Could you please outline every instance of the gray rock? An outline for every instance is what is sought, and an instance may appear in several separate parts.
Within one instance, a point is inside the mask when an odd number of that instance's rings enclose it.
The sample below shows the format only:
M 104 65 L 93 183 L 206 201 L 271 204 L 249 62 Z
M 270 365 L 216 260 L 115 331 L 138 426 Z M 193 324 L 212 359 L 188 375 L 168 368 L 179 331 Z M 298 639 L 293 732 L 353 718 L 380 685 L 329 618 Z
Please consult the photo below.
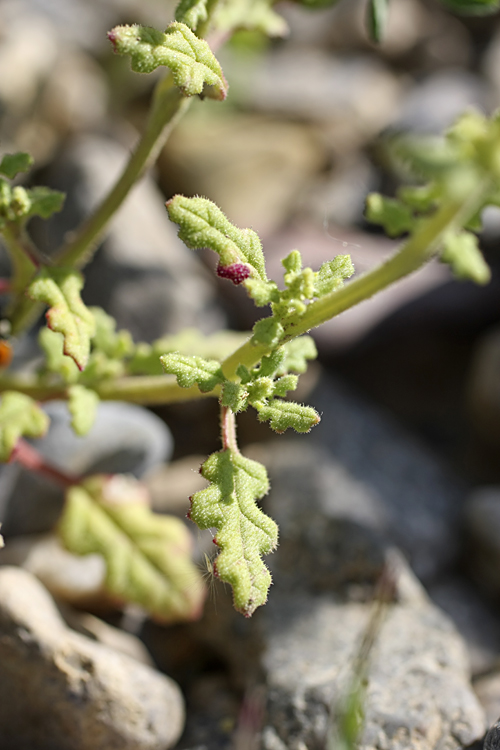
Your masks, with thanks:
M 464 517 L 464 525 L 466 536 L 467 548 L 466 563 L 468 572 L 481 589 L 494 597 L 498 597 L 500 590 L 500 581 L 498 575 L 500 560 L 500 489 L 496 487 L 486 487 L 476 490 L 470 497 L 465 508 Z
M 261 59 L 259 66 L 253 65 L 237 67 L 238 60 L 227 60 L 233 71 L 233 77 L 241 86 L 241 96 L 247 105 L 261 111 L 284 114 L 288 116 L 314 121 L 335 123 L 335 134 L 339 139 L 336 144 L 341 154 L 344 135 L 347 142 L 356 143 L 364 142 L 390 123 L 398 106 L 401 89 L 397 79 L 380 60 L 369 54 L 340 58 L 315 48 L 285 46 L 276 50 Z
M 489 730 L 485 738 L 484 743 L 483 750 L 498 750 L 500 747 L 500 721 L 497 721 L 493 727 Z
M 498 721 L 500 710 L 500 673 L 496 671 L 490 674 L 487 674 L 475 680 L 473 684 L 474 690 L 486 714 L 487 724 L 492 725 Z M 500 735 L 497 728 L 497 743 L 496 747 L 500 747 Z M 490 736 L 490 743 L 493 737 Z
M 457 576 L 451 576 L 429 587 L 428 592 L 433 602 L 443 610 L 451 619 L 465 641 L 468 651 L 471 670 L 473 676 L 478 676 L 485 674 L 498 665 L 498 660 L 500 652 L 500 620 L 499 616 L 480 595 L 479 590 L 468 581 Z M 500 714 L 500 701 L 497 709 Z
M 483 110 L 487 109 L 491 93 L 486 82 L 472 73 L 458 69 L 452 69 L 436 72 L 411 89 L 401 104 L 401 112 L 392 127 L 399 130 L 422 134 L 434 134 L 439 135 L 455 121 L 467 108 L 474 107 Z
M 148 470 L 169 458 L 173 450 L 172 436 L 164 422 L 148 410 L 136 405 L 117 402 L 101 402 L 98 407 L 95 424 L 85 437 L 76 436 L 70 426 L 70 417 L 66 402 L 48 402 L 44 407 L 52 420 L 47 436 L 33 443 L 48 461 L 63 471 L 76 475 L 102 472 L 113 473 L 130 473 L 139 477 Z M 4 533 L 9 536 L 49 531 L 59 517 L 63 500 L 63 491 L 47 479 L 21 469 L 17 466 L 2 467 L 1 479 L 10 489 L 10 497 L 3 510 Z
M 184 719 L 182 697 L 174 682 L 148 667 L 68 629 L 63 622 L 45 589 L 25 571 L 8 567 L 0 569 L 0 651 L 2 666 L 0 678 L 0 731 L 4 750 L 93 750 L 165 750 L 175 744 L 181 733 Z
M 417 575 L 428 582 L 456 560 L 459 547 L 459 522 L 466 491 L 420 444 L 384 414 L 355 396 L 347 389 L 331 379 L 322 379 L 319 385 L 307 399 L 322 415 L 322 422 L 315 427 L 311 435 L 282 441 L 273 447 L 256 448 L 254 455 L 269 468 L 272 488 L 268 507 L 282 529 L 281 540 L 284 545 L 298 534 L 313 534 L 312 527 L 303 532 L 297 519 L 307 520 L 319 516 L 318 525 L 334 522 L 357 530 L 358 535 L 366 540 L 371 537 L 384 538 L 404 551 Z M 344 542 L 345 553 L 350 556 L 349 543 Z M 342 551 L 339 562 L 345 559 Z
M 475 430 L 485 444 L 489 444 L 496 448 L 500 443 L 500 327 L 495 327 L 482 337 L 476 347 L 467 383 L 467 398 L 470 414 L 473 420 Z
M 428 582 L 439 572 L 456 562 L 459 545 L 459 526 L 466 489 L 459 481 L 431 452 L 386 414 L 332 379 L 323 379 L 309 399 L 322 416 L 322 421 L 312 432 L 312 443 L 326 447 L 334 462 L 342 467 L 341 474 L 354 481 L 356 502 L 345 492 L 343 499 L 344 507 L 351 513 L 353 506 L 363 510 L 382 531 L 408 556 L 412 569 L 421 580 Z M 338 502 L 339 492 L 330 493 L 332 510 Z M 335 475 L 331 475 L 328 486 L 334 488 L 337 483 Z
M 484 715 L 468 683 L 468 666 L 463 642 L 447 618 L 420 593 L 391 605 L 377 635 L 374 648 L 369 658 L 367 691 L 363 705 L 365 719 L 359 744 L 360 750 L 428 750 L 440 748 L 462 748 L 482 736 L 485 728 Z M 339 715 L 350 691 L 350 674 L 370 617 L 371 607 L 367 604 L 341 601 L 333 595 L 311 596 L 305 593 L 283 594 L 274 591 L 263 615 L 267 651 L 264 660 L 268 689 L 268 712 L 263 739 L 264 750 L 296 750 L 306 747 L 310 750 L 324 750 L 327 737 L 339 732 L 334 717 Z

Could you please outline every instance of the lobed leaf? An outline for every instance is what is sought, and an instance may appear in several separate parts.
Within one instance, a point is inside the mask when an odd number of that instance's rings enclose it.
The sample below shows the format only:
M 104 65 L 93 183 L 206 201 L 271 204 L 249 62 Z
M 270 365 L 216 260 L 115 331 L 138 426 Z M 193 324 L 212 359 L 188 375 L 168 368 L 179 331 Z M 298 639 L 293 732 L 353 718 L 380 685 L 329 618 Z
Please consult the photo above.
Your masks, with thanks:
M 281 323 L 274 317 L 269 317 L 259 320 L 254 326 L 252 340 L 257 344 L 263 344 L 270 347 L 277 347 L 284 333 L 284 329 Z
M 54 213 L 58 212 L 62 209 L 65 199 L 65 194 L 59 191 L 53 190 L 47 187 L 41 186 L 36 186 L 27 191 L 31 203 L 27 216 L 39 216 L 44 219 L 50 218 Z
M 289 30 L 288 25 L 284 18 L 275 12 L 272 7 L 272 0 L 233 0 L 224 5 L 218 13 L 217 20 L 219 28 L 227 32 L 232 32 L 239 29 L 258 31 L 269 37 L 282 37 L 287 35 Z
M 0 163 L 0 173 L 10 179 L 14 179 L 19 172 L 27 172 L 33 164 L 33 159 L 29 154 L 21 152 L 13 154 L 5 154 Z
M 277 375 L 283 375 L 291 371 L 300 374 L 306 372 L 307 368 L 307 360 L 312 360 L 316 358 L 318 354 L 314 339 L 308 335 L 303 335 L 284 344 L 285 358 L 283 363 L 277 371 Z
M 204 22 L 208 19 L 207 4 L 207 0 L 181 0 L 177 6 L 175 12 L 175 20 L 186 25 L 194 32 L 195 32 L 199 24 Z
M 383 226 L 385 232 L 391 237 L 395 237 L 412 230 L 414 226 L 414 218 L 411 209 L 396 199 L 387 198 L 377 193 L 373 193 L 368 196 L 366 203 L 366 217 L 368 221 Z
M 38 336 L 38 342 L 45 355 L 45 368 L 47 372 L 59 374 L 66 383 L 73 383 L 79 378 L 79 370 L 74 360 L 70 357 L 65 355 L 63 351 L 64 339 L 62 335 L 46 327 L 40 329 Z
M 197 356 L 186 356 L 177 352 L 161 355 L 160 360 L 165 372 L 176 376 L 179 387 L 188 388 L 196 384 L 202 393 L 206 393 L 212 391 L 216 386 L 224 381 L 221 366 L 218 361 L 205 359 Z
M 103 352 L 108 357 L 114 359 L 121 359 L 132 354 L 134 350 L 133 340 L 129 331 L 125 330 L 116 331 L 116 322 L 114 318 L 106 313 L 101 307 L 91 307 L 90 310 L 94 318 L 95 324 L 95 333 L 92 340 L 92 348 Z
M 94 424 L 98 403 L 99 405 L 99 397 L 96 392 L 78 384 L 71 386 L 68 390 L 68 408 L 72 417 L 71 425 L 75 433 L 80 436 L 86 435 L 90 430 Z
M 28 396 L 17 392 L 5 391 L 2 396 L 0 403 L 0 461 L 4 462 L 8 461 L 17 441 L 23 436 L 35 438 L 40 437 L 47 431 L 49 424 L 49 418 L 40 408 L 36 402 Z
M 245 410 L 248 404 L 248 398 L 249 394 L 244 385 L 229 380 L 224 382 L 221 395 L 220 402 L 221 406 L 229 407 L 233 413 L 238 413 Z
M 294 402 L 284 401 L 274 398 L 268 403 L 261 405 L 253 404 L 258 412 L 258 418 L 260 422 L 269 421 L 272 429 L 279 433 L 286 431 L 286 429 L 291 428 L 300 433 L 306 433 L 310 431 L 313 426 L 319 423 L 320 417 L 316 411 L 311 407 L 304 406 Z
M 451 267 L 455 276 L 460 279 L 473 281 L 478 284 L 485 284 L 489 282 L 491 278 L 491 272 L 479 248 L 477 236 L 464 230 L 457 233 L 449 233 L 445 236 L 441 256 L 441 260 L 449 264 Z
M 316 296 L 320 297 L 342 287 L 344 280 L 352 276 L 355 270 L 350 255 L 338 255 L 333 260 L 323 263 L 316 275 L 315 284 L 315 292 Z
M 83 284 L 83 277 L 76 271 L 71 269 L 57 268 L 48 269 L 44 268 L 28 289 L 28 294 L 33 300 L 43 302 L 50 307 L 46 315 L 48 327 L 52 330 L 63 334 L 64 340 L 63 352 L 74 360 L 80 370 L 84 369 L 88 361 L 90 350 L 90 341 L 95 332 L 95 322 L 93 316 L 81 299 L 80 294 Z
M 189 516 L 202 529 L 215 527 L 217 532 L 214 540 L 221 550 L 215 561 L 214 568 L 217 577 L 233 586 L 234 607 L 248 617 L 260 606 L 265 603 L 272 577 L 262 561 L 262 555 L 269 553 L 277 547 L 278 531 L 276 524 L 258 508 L 256 502 L 268 492 L 269 484 L 265 467 L 230 449 L 213 454 L 202 464 L 201 473 L 211 483 L 209 487 L 194 494 Z
M 265 261 L 259 236 L 251 229 L 240 229 L 231 224 L 220 209 L 208 199 L 199 197 L 190 198 L 180 195 L 176 195 L 166 204 L 170 220 L 179 225 L 179 237 L 192 249 L 210 248 L 220 256 L 220 267 L 225 268 L 240 264 L 247 266 L 250 274 L 263 281 L 267 280 L 265 269 Z
M 160 66 L 165 66 L 170 69 L 175 83 L 187 97 L 202 94 L 220 100 L 225 99 L 227 94 L 227 84 L 220 66 L 206 41 L 197 37 L 186 24 L 177 21 L 170 24 L 164 32 L 152 28 L 137 25 L 127 26 L 118 26 L 107 33 L 116 53 L 130 56 L 132 70 L 141 73 L 150 73 Z
M 204 597 L 203 586 L 200 575 L 190 558 L 192 544 L 190 534 L 181 520 L 167 516 L 160 516 L 151 512 L 141 486 L 136 480 L 118 475 L 111 478 L 100 476 L 90 478 L 80 485 L 72 487 L 67 493 L 65 507 L 58 528 L 59 535 L 69 551 L 79 555 L 98 553 L 104 558 L 106 565 L 105 585 L 108 592 L 121 602 L 134 602 L 146 609 L 152 616 L 167 622 L 190 620 L 199 616 Z

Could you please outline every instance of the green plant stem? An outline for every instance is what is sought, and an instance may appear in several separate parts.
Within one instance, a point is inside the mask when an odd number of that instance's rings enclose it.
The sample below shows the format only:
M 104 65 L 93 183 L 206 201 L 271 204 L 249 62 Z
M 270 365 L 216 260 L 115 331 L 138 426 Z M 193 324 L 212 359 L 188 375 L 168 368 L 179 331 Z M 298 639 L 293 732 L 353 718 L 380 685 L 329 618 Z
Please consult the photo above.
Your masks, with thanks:
M 173 129 L 191 103 L 191 98 L 185 97 L 174 85 L 171 74 L 161 81 L 155 93 L 153 106 L 147 127 L 122 174 L 107 196 L 94 213 L 75 233 L 60 251 L 57 258 L 57 264 L 61 266 L 82 266 L 89 260 L 103 236 L 111 219 L 122 204 L 133 186 L 156 159 Z
M 425 221 L 399 250 L 387 260 L 348 283 L 339 290 L 331 293 L 309 304 L 303 315 L 295 317 L 284 325 L 283 343 L 303 334 L 327 321 L 392 284 L 403 277 L 419 269 L 437 253 L 444 234 L 454 226 L 462 224 L 472 217 L 481 203 L 490 184 L 483 184 L 473 193 L 462 200 L 448 201 L 430 218 Z M 263 356 L 272 351 L 272 347 L 260 344 L 256 345 L 250 339 L 222 362 L 223 373 L 228 378 L 235 379 L 237 367 L 241 364 L 249 368 L 255 366 Z
M 22 292 L 39 267 L 36 249 L 30 239 L 25 230 L 13 222 L 12 224 L 6 224 L 2 230 L 2 237 L 11 257 L 13 265 L 13 272 L 11 280 L 11 287 L 12 291 L 18 294 Z
M 162 375 L 158 376 L 133 376 L 104 380 L 100 383 L 86 386 L 96 391 L 102 400 L 115 400 L 128 401 L 145 405 L 175 403 L 209 397 L 218 397 L 220 393 L 219 387 L 208 393 L 201 393 L 196 385 L 190 388 L 182 388 L 178 385 L 174 376 Z M 29 396 L 39 401 L 45 401 L 57 399 L 67 399 L 69 385 L 53 384 L 43 384 L 36 375 L 19 375 L 6 372 L 0 374 L 0 393 L 13 390 Z

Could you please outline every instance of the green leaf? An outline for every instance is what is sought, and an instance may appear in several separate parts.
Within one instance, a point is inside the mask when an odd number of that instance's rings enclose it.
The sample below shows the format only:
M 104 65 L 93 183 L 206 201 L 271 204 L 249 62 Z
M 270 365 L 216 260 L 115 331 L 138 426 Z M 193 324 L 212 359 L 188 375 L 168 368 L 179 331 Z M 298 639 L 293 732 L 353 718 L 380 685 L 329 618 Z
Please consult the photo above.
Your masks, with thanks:
M 181 195 L 176 195 L 166 203 L 170 219 L 179 225 L 179 237 L 192 249 L 210 248 L 220 256 L 220 267 L 225 268 L 240 264 L 247 266 L 250 274 L 262 280 L 267 280 L 265 269 L 265 263 L 261 245 L 258 235 L 250 229 L 239 229 L 232 225 L 218 207 L 212 202 L 204 198 L 187 198 Z
M 316 411 L 311 407 L 304 406 L 294 402 L 282 401 L 279 399 L 272 399 L 269 403 L 261 406 L 253 404 L 258 412 L 258 418 L 261 422 L 266 421 L 270 421 L 270 427 L 276 432 L 281 433 L 289 428 L 293 428 L 296 432 L 303 433 L 307 433 L 315 425 L 320 422 L 320 417 Z
M 59 268 L 43 269 L 28 289 L 28 294 L 33 300 L 43 302 L 50 307 L 46 315 L 48 327 L 52 330 L 64 334 L 64 354 L 72 357 L 80 370 L 84 369 L 88 361 L 90 350 L 90 341 L 95 331 L 95 322 L 92 314 L 81 300 L 80 291 L 83 286 L 83 277 L 76 270 Z
M 218 26 L 223 30 L 231 33 L 236 30 L 243 29 L 251 31 L 259 31 L 268 37 L 285 37 L 289 31 L 288 25 L 283 17 L 276 13 L 272 8 L 273 0 L 232 0 L 222 7 L 217 18 Z
M 178 5 L 175 11 L 175 20 L 186 25 L 194 32 L 195 32 L 199 24 L 204 22 L 208 19 L 207 4 L 207 0 L 181 0 Z
M 388 0 L 368 0 L 366 22 L 367 31 L 371 41 L 378 44 L 382 41 L 387 24 L 388 10 Z
M 90 310 L 94 318 L 95 324 L 95 332 L 92 342 L 92 347 L 102 352 L 108 357 L 114 359 L 121 359 L 131 355 L 134 350 L 134 346 L 132 338 L 129 332 L 125 330 L 116 331 L 116 322 L 114 318 L 106 313 L 101 307 L 91 307 Z
M 404 203 L 412 209 L 418 212 L 425 212 L 434 207 L 436 201 L 439 196 L 439 189 L 436 184 L 431 182 L 427 185 L 421 186 L 405 186 L 398 189 L 398 198 Z
M 44 435 L 49 425 L 49 418 L 40 408 L 36 402 L 28 396 L 17 392 L 5 391 L 2 396 L 0 403 L 0 461 L 4 462 L 8 461 L 17 441 L 23 436 L 35 438 Z
M 289 391 L 293 391 L 296 390 L 298 383 L 298 376 L 291 374 L 289 374 L 279 378 L 274 384 L 273 396 L 285 397 Z
M 154 617 L 167 622 L 190 620 L 199 616 L 204 596 L 201 578 L 190 557 L 192 543 L 190 535 L 181 519 L 153 514 L 148 506 L 144 488 L 134 478 L 117 475 L 111 478 L 100 476 L 90 478 L 81 485 L 72 487 L 67 494 L 65 507 L 58 528 L 61 539 L 70 552 L 80 555 L 99 553 L 104 558 L 106 565 L 106 589 L 117 601 L 138 603 Z
M 196 356 L 187 356 L 175 352 L 161 356 L 160 360 L 165 372 L 176 376 L 179 387 L 188 388 L 196 384 L 202 393 L 206 393 L 212 391 L 216 386 L 224 381 L 224 377 L 222 371 L 220 363 L 215 360 L 209 360 Z
M 58 212 L 62 209 L 65 199 L 65 194 L 61 192 L 53 190 L 43 186 L 37 186 L 27 190 L 31 205 L 27 214 L 28 216 L 32 216 L 36 215 L 47 220 L 54 213 Z
M 414 225 L 414 218 L 411 210 L 399 201 L 395 199 L 387 198 L 377 193 L 373 193 L 368 196 L 366 203 L 366 217 L 368 221 L 377 224 L 382 225 L 386 233 L 391 237 L 395 237 L 412 230 Z
M 284 333 L 284 329 L 280 322 L 273 317 L 268 317 L 257 322 L 254 326 L 252 340 L 257 344 L 263 344 L 273 348 L 278 345 Z
M 457 233 L 448 233 L 444 239 L 444 247 L 441 256 L 442 261 L 448 263 L 451 267 L 455 276 L 460 279 L 474 281 L 475 283 L 483 285 L 488 283 L 491 278 L 491 272 L 479 248 L 477 237 L 469 232 L 465 231 Z
M 61 333 L 57 333 L 46 327 L 44 327 L 39 330 L 38 339 L 39 343 L 45 355 L 45 367 L 48 372 L 59 374 L 66 383 L 72 383 L 79 379 L 79 370 L 73 359 L 67 356 L 63 352 L 64 339 Z
M 163 33 L 153 28 L 136 25 L 130 26 L 117 26 L 108 33 L 108 37 L 113 44 L 115 52 L 124 55 L 130 55 L 132 71 L 148 74 L 160 66 L 165 66 L 170 69 L 175 83 L 187 97 L 202 94 L 221 101 L 227 97 L 227 84 L 220 66 L 206 41 L 197 37 L 185 23 L 172 22 Z
M 260 403 L 271 397 L 274 393 L 274 381 L 269 377 L 256 377 L 255 379 L 246 385 L 249 394 L 248 399 L 249 403 L 253 405 Z
M 8 154 L 4 155 L 0 163 L 0 174 L 1 174 L 11 179 L 15 178 L 18 173 L 23 172 L 27 172 L 33 164 L 33 159 L 29 154 L 21 152 L 13 154 Z
M 248 391 L 244 385 L 231 381 L 225 381 L 223 385 L 220 401 L 221 405 L 230 408 L 233 413 L 237 413 L 246 410 L 248 403 Z
M 258 372 L 259 376 L 274 377 L 279 372 L 281 372 L 286 359 L 286 351 L 284 346 L 280 346 L 269 355 L 263 357 Z
M 345 279 L 353 275 L 355 271 L 350 255 L 338 255 L 333 260 L 323 263 L 318 272 L 315 281 L 315 294 L 319 297 L 341 288 Z
M 269 486 L 265 467 L 244 457 L 235 451 L 225 450 L 211 455 L 202 466 L 201 473 L 211 483 L 209 487 L 194 494 L 189 516 L 202 529 L 215 527 L 217 532 L 214 540 L 221 550 L 215 561 L 214 570 L 218 577 L 232 586 L 235 609 L 250 617 L 257 607 L 265 603 L 272 577 L 260 557 L 274 550 L 277 546 L 278 532 L 276 524 L 259 509 L 256 502 L 268 492 Z
M 75 433 L 80 436 L 86 435 L 90 430 L 94 424 L 99 398 L 96 392 L 78 384 L 71 386 L 68 390 L 68 408 L 72 417 L 71 425 Z
M 276 374 L 283 375 L 291 371 L 300 374 L 307 371 L 307 360 L 311 360 L 316 359 L 318 352 L 313 338 L 307 334 L 289 341 L 284 345 L 285 355 L 285 359 L 283 365 L 278 369 Z
M 296 274 L 300 273 L 302 266 L 302 260 L 300 252 L 297 250 L 293 250 L 289 255 L 284 258 L 281 262 L 287 273 L 291 273 Z

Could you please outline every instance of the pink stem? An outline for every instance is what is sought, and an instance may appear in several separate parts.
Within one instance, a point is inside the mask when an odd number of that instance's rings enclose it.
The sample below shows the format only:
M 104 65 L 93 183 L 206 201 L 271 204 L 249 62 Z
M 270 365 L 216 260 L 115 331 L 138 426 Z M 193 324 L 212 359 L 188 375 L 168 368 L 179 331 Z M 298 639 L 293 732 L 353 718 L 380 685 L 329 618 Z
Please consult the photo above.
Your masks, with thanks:
M 229 407 L 221 406 L 221 433 L 223 448 L 223 450 L 231 450 L 232 452 L 239 453 L 236 435 L 235 416 Z
M 79 483 L 81 478 L 63 472 L 47 463 L 44 457 L 34 448 L 29 443 L 22 439 L 19 439 L 12 453 L 8 463 L 17 462 L 25 468 L 42 475 L 67 488 Z

